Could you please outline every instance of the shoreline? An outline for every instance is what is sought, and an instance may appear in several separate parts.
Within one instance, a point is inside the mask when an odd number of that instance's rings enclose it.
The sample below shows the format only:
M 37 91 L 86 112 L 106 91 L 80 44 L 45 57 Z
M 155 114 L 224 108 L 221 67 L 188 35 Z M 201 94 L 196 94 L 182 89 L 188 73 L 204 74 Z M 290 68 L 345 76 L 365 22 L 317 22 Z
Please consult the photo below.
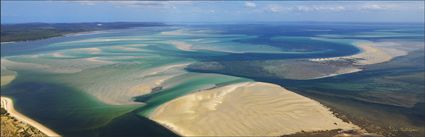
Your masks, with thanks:
M 54 137 L 60 136 L 60 135 L 47 127 L 28 117 L 27 117 L 24 115 L 15 110 L 13 104 L 13 100 L 9 98 L 1 96 L 1 104 L 3 107 L 10 115 L 18 120 L 28 124 L 39 130 L 48 136 L 56 136 Z
M 47 37 L 48 38 L 32 39 L 24 40 L 10 41 L 0 42 L 0 45 L 4 44 L 8 44 L 24 42 L 29 42 L 43 40 L 55 38 L 64 37 L 69 37 L 76 36 L 85 35 L 100 34 L 105 33 L 108 31 L 106 30 L 93 30 L 95 31 L 90 31 L 76 32 L 61 34 L 57 36 Z

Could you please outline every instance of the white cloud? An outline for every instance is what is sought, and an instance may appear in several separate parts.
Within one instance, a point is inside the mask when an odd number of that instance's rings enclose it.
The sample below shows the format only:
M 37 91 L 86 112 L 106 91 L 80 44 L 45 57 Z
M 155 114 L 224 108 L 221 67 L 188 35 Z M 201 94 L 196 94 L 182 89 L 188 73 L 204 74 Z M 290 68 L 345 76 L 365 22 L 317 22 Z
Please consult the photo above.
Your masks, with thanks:
M 88 6 L 94 5 L 98 2 L 94 1 L 76 1 L 79 3 L 83 5 L 90 5 Z
M 270 12 L 280 12 L 284 10 L 285 9 L 281 6 L 276 4 L 270 4 L 272 5 L 267 5 L 264 10 Z
M 354 12 L 363 11 L 378 11 L 387 10 L 385 11 L 394 10 L 401 10 L 405 11 L 412 10 L 424 10 L 424 4 L 420 2 L 363 2 L 325 2 L 319 3 L 315 2 L 309 3 L 282 3 L 276 2 L 276 3 L 263 6 L 256 5 L 261 9 L 265 9 L 262 11 L 279 12 L 284 12 L 282 11 L 289 12 L 339 12 L 350 11 Z
M 253 2 L 245 2 L 245 6 L 251 8 L 255 8 L 256 6 L 257 5 Z
M 359 9 L 364 10 L 381 10 L 394 9 L 398 7 L 397 5 L 393 4 L 386 4 L 380 3 L 382 4 L 376 3 L 366 3 L 368 4 L 364 4 L 359 7 Z
M 185 5 L 193 3 L 189 1 L 75 1 L 83 5 L 94 5 L 102 3 L 107 3 L 112 4 L 118 7 L 143 7 L 160 8 L 169 8 L 176 9 L 176 6 L 179 5 Z
M 322 11 L 335 12 L 347 10 L 347 7 L 339 5 L 297 5 L 285 6 L 274 4 L 270 4 L 272 5 L 268 5 L 265 7 L 265 11 L 274 12 L 281 12 L 285 11 L 296 12 L 318 12 Z
M 324 11 L 332 11 L 334 12 L 339 11 L 343 11 L 347 9 L 345 6 L 337 5 L 311 5 L 307 6 L 296 6 L 288 9 L 295 11 L 309 12 Z

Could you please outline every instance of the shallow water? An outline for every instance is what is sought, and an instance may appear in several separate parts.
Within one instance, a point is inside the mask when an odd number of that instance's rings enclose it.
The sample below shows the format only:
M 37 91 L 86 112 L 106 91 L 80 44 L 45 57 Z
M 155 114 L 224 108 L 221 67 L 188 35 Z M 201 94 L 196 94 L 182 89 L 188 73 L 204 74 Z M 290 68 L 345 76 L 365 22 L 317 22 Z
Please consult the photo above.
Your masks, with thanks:
M 351 26 L 315 25 L 286 24 L 282 25 L 232 25 L 153 27 L 110 31 L 100 34 L 61 37 L 37 41 L 2 44 L 1 48 L 2 66 L 17 72 L 17 78 L 10 84 L 2 88 L 2 95 L 8 96 L 14 99 L 17 110 L 42 123 L 61 134 L 71 136 L 80 136 L 84 135 L 93 136 L 117 135 L 126 136 L 142 135 L 147 136 L 165 136 L 174 134 L 147 118 L 150 112 L 160 105 L 177 97 L 204 89 L 252 80 L 250 79 L 226 75 L 189 72 L 184 69 L 184 65 L 201 61 L 218 61 L 286 59 L 325 57 L 343 56 L 357 54 L 360 50 L 351 45 L 352 40 L 329 41 L 318 39 L 322 35 L 332 33 L 343 35 L 347 32 L 356 32 L 355 27 L 349 30 L 340 28 Z M 147 94 L 143 91 L 132 91 L 132 87 L 158 79 L 164 76 L 171 76 L 153 87 L 162 87 L 161 90 Z M 183 42 L 190 46 L 185 50 L 172 43 L 174 41 Z M 310 31 L 318 28 L 332 31 Z

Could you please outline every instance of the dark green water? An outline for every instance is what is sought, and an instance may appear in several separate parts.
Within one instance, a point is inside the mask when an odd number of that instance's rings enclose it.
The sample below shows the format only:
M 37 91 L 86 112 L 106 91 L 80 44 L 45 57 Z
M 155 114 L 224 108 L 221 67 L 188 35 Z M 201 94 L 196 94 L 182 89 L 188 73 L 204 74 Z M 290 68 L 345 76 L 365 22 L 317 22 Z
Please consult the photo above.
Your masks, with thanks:
M 176 136 L 174 133 L 154 122 L 144 117 L 138 115 L 133 111 L 141 106 L 129 106 L 109 105 L 102 103 L 85 93 L 74 89 L 48 80 L 42 81 L 49 78 L 48 74 L 39 75 L 28 72 L 21 72 L 17 78 L 9 85 L 2 89 L 2 95 L 11 97 L 14 101 L 17 110 L 29 116 L 35 120 L 40 121 L 48 127 L 55 127 L 52 129 L 62 135 L 69 136 L 141 136 Z

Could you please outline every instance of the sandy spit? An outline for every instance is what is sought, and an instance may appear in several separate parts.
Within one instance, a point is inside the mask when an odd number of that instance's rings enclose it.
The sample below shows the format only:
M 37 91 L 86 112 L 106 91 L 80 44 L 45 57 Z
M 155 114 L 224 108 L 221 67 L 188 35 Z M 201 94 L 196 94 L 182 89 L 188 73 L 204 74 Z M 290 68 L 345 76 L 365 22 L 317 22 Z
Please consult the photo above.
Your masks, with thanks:
M 407 55 L 407 51 L 401 50 L 389 45 L 387 46 L 383 44 L 378 44 L 371 42 L 358 42 L 353 44 L 363 51 L 358 54 L 356 54 L 351 56 L 347 56 L 328 58 L 322 58 L 310 59 L 310 61 L 314 61 L 318 62 L 325 61 L 337 60 L 346 59 L 358 59 L 358 61 L 353 65 L 367 65 L 381 63 L 389 61 L 395 57 Z

